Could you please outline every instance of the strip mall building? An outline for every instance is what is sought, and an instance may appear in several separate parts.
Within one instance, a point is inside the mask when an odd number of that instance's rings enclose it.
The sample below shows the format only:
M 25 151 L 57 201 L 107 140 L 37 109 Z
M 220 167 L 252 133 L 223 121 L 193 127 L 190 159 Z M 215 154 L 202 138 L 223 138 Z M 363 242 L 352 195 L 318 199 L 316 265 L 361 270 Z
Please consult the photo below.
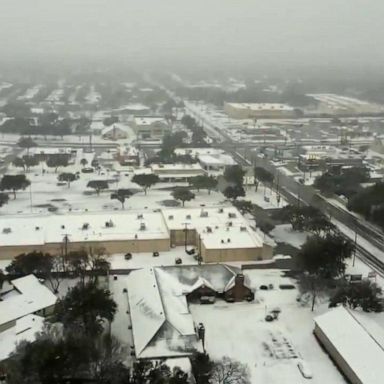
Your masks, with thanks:
M 103 248 L 110 254 L 120 253 L 165 252 L 176 246 L 185 245 L 196 247 L 205 262 L 250 261 L 271 259 L 273 250 L 271 245 L 264 243 L 260 235 L 252 229 L 236 208 L 231 207 L 196 209 L 181 208 L 173 209 L 118 212 L 39 216 L 33 215 L 14 217 L 3 216 L 0 225 L 0 258 L 5 259 L 12 258 L 20 254 L 35 251 L 41 251 L 53 254 L 62 254 L 64 250 L 71 251 L 84 247 Z

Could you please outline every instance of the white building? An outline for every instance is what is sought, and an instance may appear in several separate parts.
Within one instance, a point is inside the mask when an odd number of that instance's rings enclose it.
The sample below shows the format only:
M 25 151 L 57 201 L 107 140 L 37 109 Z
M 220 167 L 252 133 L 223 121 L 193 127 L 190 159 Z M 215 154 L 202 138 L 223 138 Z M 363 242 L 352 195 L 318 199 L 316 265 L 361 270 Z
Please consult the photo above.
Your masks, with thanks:
M 162 139 L 164 135 L 171 132 L 171 128 L 163 117 L 136 117 L 134 120 L 133 127 L 136 134 L 138 140 L 155 140 Z
M 335 363 L 352 384 L 373 384 L 384 383 L 384 372 L 382 368 L 384 360 L 384 331 L 382 314 L 368 314 L 349 310 L 343 307 L 339 307 L 315 318 L 315 325 L 314 334 Z
M 114 140 L 126 139 L 128 137 L 128 133 L 127 128 L 119 124 L 114 124 L 101 130 L 101 135 L 103 139 Z

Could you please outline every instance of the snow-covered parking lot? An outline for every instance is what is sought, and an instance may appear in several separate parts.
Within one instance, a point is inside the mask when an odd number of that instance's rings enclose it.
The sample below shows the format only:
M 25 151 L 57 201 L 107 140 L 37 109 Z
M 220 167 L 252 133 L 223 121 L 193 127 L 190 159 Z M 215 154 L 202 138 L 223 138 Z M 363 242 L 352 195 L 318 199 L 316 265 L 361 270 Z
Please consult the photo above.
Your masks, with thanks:
M 196 323 L 202 322 L 206 330 L 206 349 L 212 358 L 220 358 L 225 355 L 247 364 L 250 370 L 252 383 L 285 384 L 298 384 L 308 382 L 302 375 L 297 366 L 298 362 L 303 358 L 313 375 L 311 382 L 320 384 L 329 383 L 336 384 L 345 382 L 343 378 L 329 358 L 321 348 L 312 333 L 314 325 L 313 317 L 327 310 L 326 306 L 319 306 L 314 313 L 307 307 L 301 307 L 296 301 L 297 289 L 283 290 L 279 288 L 279 284 L 292 284 L 291 278 L 283 277 L 283 271 L 271 270 L 250 270 L 245 273 L 250 279 L 252 288 L 257 288 L 262 284 L 273 284 L 275 289 L 268 291 L 257 290 L 254 303 L 227 303 L 219 300 L 213 305 L 191 305 L 190 308 Z M 279 307 L 281 311 L 279 319 L 272 322 L 265 322 L 265 315 L 275 307 Z

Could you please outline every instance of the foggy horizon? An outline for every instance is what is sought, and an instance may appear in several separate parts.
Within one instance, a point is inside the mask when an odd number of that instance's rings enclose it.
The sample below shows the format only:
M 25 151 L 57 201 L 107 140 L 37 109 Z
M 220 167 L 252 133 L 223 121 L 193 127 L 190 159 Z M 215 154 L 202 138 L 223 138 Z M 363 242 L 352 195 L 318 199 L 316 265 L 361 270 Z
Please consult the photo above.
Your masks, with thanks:
M 240 67 L 301 67 L 326 68 L 345 66 L 347 71 L 351 68 L 377 68 L 384 63 L 384 53 L 377 49 L 377 41 L 384 31 L 381 16 L 384 10 L 384 3 L 377 1 L 366 2 L 362 0 L 326 0 L 319 2 L 304 0 L 277 0 L 267 1 L 245 0 L 236 3 L 230 0 L 197 0 L 188 2 L 173 0 L 144 0 L 140 1 L 114 0 L 67 0 L 63 1 L 41 0 L 2 0 L 0 4 L 0 44 L 2 48 L 2 62 L 37 65 L 60 63 L 66 65 L 131 64 L 148 68 L 160 65 L 171 67 L 195 66 L 202 67 L 210 65 Z

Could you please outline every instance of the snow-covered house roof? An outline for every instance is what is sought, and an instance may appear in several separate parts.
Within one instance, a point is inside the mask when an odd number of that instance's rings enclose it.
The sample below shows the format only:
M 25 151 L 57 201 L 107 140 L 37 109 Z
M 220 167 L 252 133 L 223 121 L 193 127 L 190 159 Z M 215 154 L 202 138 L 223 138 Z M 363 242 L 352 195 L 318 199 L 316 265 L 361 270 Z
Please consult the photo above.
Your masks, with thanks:
M 2 297 L 3 301 L 0 301 L 0 325 L 5 324 L 54 305 L 58 298 L 32 274 L 11 281 L 11 283 L 15 289 Z
M 373 327 L 369 323 L 364 317 L 343 307 L 339 307 L 315 318 L 315 325 L 319 328 L 353 372 L 361 383 L 370 384 L 384 383 L 384 372 L 382 369 L 384 358 L 383 328 Z
M 127 134 L 128 134 L 127 128 L 119 124 L 113 124 L 113 125 L 106 127 L 101 130 L 101 135 L 104 136 L 110 134 L 114 135 L 118 133 Z
M 36 339 L 36 334 L 40 333 L 43 329 L 44 323 L 44 318 L 36 315 L 31 314 L 25 316 L 21 318 L 16 321 L 16 325 L 0 333 L 0 361 L 7 359 L 10 355 L 15 349 L 20 342 L 25 341 L 32 342 Z
M 191 353 L 193 349 L 199 349 L 192 316 L 189 311 L 185 296 L 182 295 L 182 291 L 176 280 L 169 279 L 169 276 L 164 275 L 163 271 L 151 268 L 131 272 L 128 281 L 128 294 L 132 324 L 132 328 L 136 354 L 137 358 L 157 358 L 185 356 Z

